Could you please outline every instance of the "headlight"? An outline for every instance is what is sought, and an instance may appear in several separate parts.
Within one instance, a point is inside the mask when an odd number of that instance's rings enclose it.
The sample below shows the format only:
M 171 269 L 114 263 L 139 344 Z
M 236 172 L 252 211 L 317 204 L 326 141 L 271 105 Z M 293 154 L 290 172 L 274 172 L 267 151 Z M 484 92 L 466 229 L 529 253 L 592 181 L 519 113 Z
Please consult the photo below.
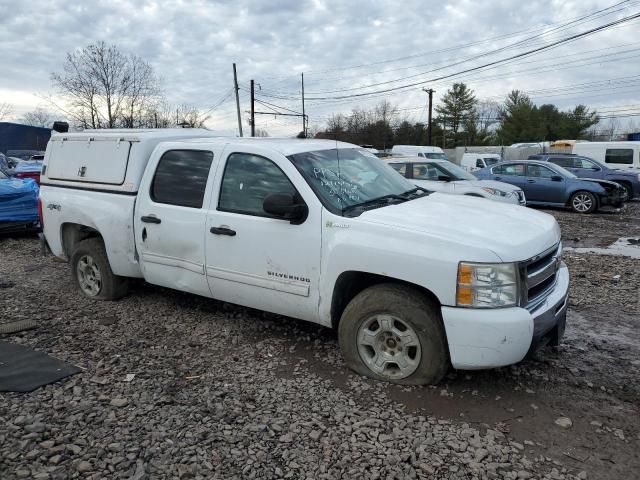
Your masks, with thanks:
M 458 269 L 456 303 L 458 307 L 485 308 L 510 307 L 518 304 L 518 281 L 516 264 L 512 263 L 485 264 L 461 262 Z
M 499 196 L 504 197 L 508 195 L 508 193 L 500 190 L 487 187 L 484 187 L 483 190 L 488 193 L 492 195 L 496 195 Z
M 638 181 L 640 181 L 640 174 L 638 174 L 637 177 L 638 177 Z

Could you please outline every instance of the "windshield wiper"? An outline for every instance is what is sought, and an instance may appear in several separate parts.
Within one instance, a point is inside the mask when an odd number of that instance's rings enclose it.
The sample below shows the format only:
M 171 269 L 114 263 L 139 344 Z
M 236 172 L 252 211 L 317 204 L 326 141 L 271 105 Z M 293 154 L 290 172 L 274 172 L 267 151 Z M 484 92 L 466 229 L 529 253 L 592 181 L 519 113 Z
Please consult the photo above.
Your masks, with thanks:
M 408 200 L 404 195 L 409 192 L 406 192 L 402 194 L 392 194 L 386 195 L 372 199 L 362 202 L 347 206 L 342 209 L 343 214 L 354 209 L 359 208 L 363 208 L 383 202 L 387 200 L 393 200 L 406 201 Z

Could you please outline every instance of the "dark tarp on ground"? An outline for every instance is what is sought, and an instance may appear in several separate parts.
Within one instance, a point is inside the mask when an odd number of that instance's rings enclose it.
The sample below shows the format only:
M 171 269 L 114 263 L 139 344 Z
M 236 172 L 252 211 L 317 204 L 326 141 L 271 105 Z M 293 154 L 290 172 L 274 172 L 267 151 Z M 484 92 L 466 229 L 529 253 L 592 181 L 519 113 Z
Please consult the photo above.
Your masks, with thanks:
M 38 212 L 37 207 L 39 188 L 36 182 L 30 179 L 10 179 L 0 179 L 0 222 L 19 221 L 32 221 L 34 222 L 38 220 Z
M 0 392 L 30 392 L 41 386 L 49 384 L 82 371 L 77 367 L 27 347 L 6 342 L 0 340 Z

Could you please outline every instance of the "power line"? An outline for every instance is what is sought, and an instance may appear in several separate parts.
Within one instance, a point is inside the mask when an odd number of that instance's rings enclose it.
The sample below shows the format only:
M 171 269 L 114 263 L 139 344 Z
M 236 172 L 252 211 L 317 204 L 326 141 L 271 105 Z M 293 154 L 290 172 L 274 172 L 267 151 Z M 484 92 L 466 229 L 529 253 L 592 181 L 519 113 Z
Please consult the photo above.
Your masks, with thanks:
M 564 38 L 547 45 L 526 51 L 512 56 L 497 60 L 481 65 L 431 79 L 412 83 L 371 92 L 329 97 L 309 97 L 310 100 L 320 100 L 343 99 L 360 97 L 380 93 L 385 93 L 418 86 L 458 76 L 462 74 L 487 68 L 503 63 L 507 61 L 532 55 L 536 53 L 554 48 L 560 45 L 575 41 L 581 38 L 592 35 L 611 27 L 640 17 L 640 12 L 592 29 L 576 34 Z

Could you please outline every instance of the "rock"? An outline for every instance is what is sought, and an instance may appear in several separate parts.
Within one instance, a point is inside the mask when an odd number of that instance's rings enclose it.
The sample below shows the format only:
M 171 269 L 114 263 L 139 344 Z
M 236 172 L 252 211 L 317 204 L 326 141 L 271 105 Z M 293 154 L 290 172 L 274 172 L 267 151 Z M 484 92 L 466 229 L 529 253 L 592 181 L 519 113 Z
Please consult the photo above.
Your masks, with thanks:
M 121 408 L 127 405 L 128 405 L 128 400 L 124 398 L 114 398 L 110 401 L 110 405 L 119 408 Z
M 25 430 L 29 432 L 36 433 L 40 433 L 44 432 L 46 428 L 44 424 L 40 423 L 34 423 L 24 427 Z
M 66 446 L 67 450 L 71 451 L 74 455 L 78 455 L 82 452 L 82 448 L 77 445 L 73 444 L 67 444 Z
M 603 426 L 602 422 L 596 421 L 592 421 L 591 420 L 590 425 L 598 427 L 602 427 Z
M 577 477 L 581 480 L 586 480 L 588 476 L 586 471 L 582 471 L 578 473 Z
M 117 323 L 117 318 L 113 317 L 103 317 L 98 320 L 98 324 L 104 326 L 108 326 L 113 325 Z
M 88 461 L 80 461 L 76 467 L 76 470 L 81 473 L 83 473 L 91 471 L 93 467 L 92 466 Z
M 517 478 L 523 480 L 528 479 L 532 477 L 532 474 L 527 471 L 523 470 L 519 470 L 517 474 Z
M 291 443 L 293 440 L 293 434 L 290 432 L 283 435 L 279 438 L 279 441 L 285 443 Z
M 566 417 L 560 417 L 556 419 L 554 423 L 559 426 L 563 428 L 571 428 L 572 426 L 572 421 L 570 418 Z
M 480 463 L 487 457 L 489 453 L 488 450 L 484 449 L 485 448 L 480 448 L 475 451 L 475 461 L 476 463 Z
M 58 465 L 62 459 L 62 456 L 58 454 L 49 458 L 49 463 L 53 464 L 54 465 Z
M 309 433 L 309 437 L 313 440 L 316 441 L 320 438 L 321 434 L 321 431 L 317 430 L 313 430 Z

